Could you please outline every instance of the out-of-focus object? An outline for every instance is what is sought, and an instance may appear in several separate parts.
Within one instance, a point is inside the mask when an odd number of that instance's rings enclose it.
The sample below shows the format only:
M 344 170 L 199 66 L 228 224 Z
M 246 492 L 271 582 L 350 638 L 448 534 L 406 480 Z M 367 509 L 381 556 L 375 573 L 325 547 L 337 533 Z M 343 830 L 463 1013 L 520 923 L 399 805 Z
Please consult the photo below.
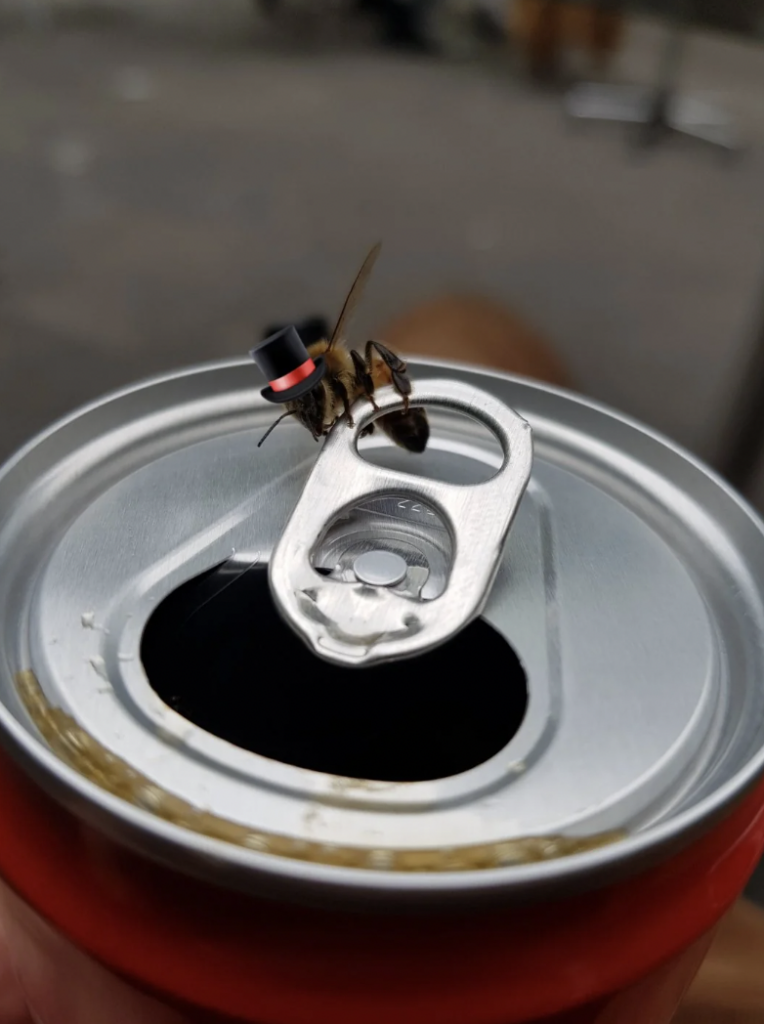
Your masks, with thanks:
M 26 22 L 27 27 L 34 30 L 46 29 L 50 28 L 53 18 L 53 13 L 52 0 L 23 0 L 21 9 Z M 0 1024 L 4 1024 L 4 1022 L 0 1020 Z
M 570 376 L 548 341 L 521 317 L 500 303 L 484 297 L 469 295 L 446 295 L 416 306 L 384 326 L 380 337 L 395 350 L 408 355 L 432 356 L 492 367 L 566 387 L 572 386 Z
M 368 14 L 377 20 L 382 42 L 392 47 L 410 49 L 459 58 L 472 56 L 482 51 L 485 46 L 506 40 L 502 20 L 494 9 L 496 0 L 354 0 L 355 9 Z
M 560 77 L 566 52 L 574 49 L 584 51 L 597 74 L 606 73 L 614 55 L 620 47 L 625 33 L 625 17 L 618 4 L 598 2 L 567 2 L 563 0 L 512 0 L 509 9 L 509 32 L 525 55 L 531 76 L 538 80 L 554 80 Z
M 0 1024 L 32 1024 L 31 1019 L 28 1015 L 22 990 L 16 980 L 12 966 L 12 960 L 8 948 L 4 930 L 2 901 L 0 899 Z
M 442 0 L 431 7 L 427 28 L 433 48 L 439 53 L 450 58 L 462 59 L 482 56 L 498 45 L 503 49 L 506 42 L 506 33 L 504 20 L 489 0 Z
M 764 31 L 764 0 L 695 0 L 693 7 L 693 19 L 696 24 L 715 30 L 761 36 Z M 665 0 L 639 0 L 639 6 L 643 11 L 652 15 L 661 16 L 665 7 Z
M 146 68 L 129 66 L 120 69 L 115 76 L 113 85 L 116 95 L 121 99 L 128 102 L 142 102 L 150 99 L 154 92 L 154 86 L 150 72 Z
M 504 20 L 495 8 L 499 0 L 320 0 L 252 0 L 256 12 L 274 22 L 280 15 L 290 15 L 293 29 L 326 15 L 340 16 L 350 14 L 359 15 L 371 21 L 381 44 L 392 49 L 457 58 L 473 57 L 482 53 L 487 47 L 506 42 Z
M 732 404 L 724 457 L 720 469 L 724 476 L 738 489 L 761 507 L 763 495 L 761 480 L 764 469 L 764 307 L 758 311 L 760 324 L 751 355 L 742 377 L 739 394 Z
M 373 16 L 377 22 L 382 43 L 391 47 L 427 52 L 433 48 L 428 29 L 428 20 L 434 0 L 355 0 L 355 9 Z
M 740 900 L 721 923 L 710 951 L 686 996 L 673 1024 L 764 1024 L 764 976 L 761 967 L 764 962 L 764 911 L 747 900 Z
M 569 91 L 565 99 L 566 112 L 572 117 L 578 119 L 615 121 L 621 123 L 636 124 L 639 128 L 637 139 L 642 145 L 651 145 L 675 133 L 689 136 L 721 148 L 727 152 L 737 152 L 741 147 L 740 138 L 729 115 L 719 107 L 699 97 L 678 94 L 678 79 L 690 25 L 692 5 L 684 0 L 675 0 L 669 29 L 661 56 L 657 82 L 650 87 L 593 83 L 580 83 Z

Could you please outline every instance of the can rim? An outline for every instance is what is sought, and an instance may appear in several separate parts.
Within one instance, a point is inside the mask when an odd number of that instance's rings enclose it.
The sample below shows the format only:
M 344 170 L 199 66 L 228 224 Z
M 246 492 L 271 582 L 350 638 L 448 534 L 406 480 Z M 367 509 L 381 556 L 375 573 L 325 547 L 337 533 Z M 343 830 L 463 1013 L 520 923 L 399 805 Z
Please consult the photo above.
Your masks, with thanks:
M 316 883 L 335 899 L 339 892 L 385 898 L 437 897 L 516 897 L 519 888 L 532 891 L 559 883 L 584 882 L 591 877 L 593 885 L 605 884 L 616 868 L 622 873 L 641 857 L 678 847 L 731 811 L 764 772 L 764 746 L 736 774 L 688 808 L 640 833 L 630 834 L 616 843 L 542 862 L 497 866 L 484 869 L 425 872 L 373 870 L 294 859 L 237 846 L 194 831 L 194 859 L 205 877 L 211 864 L 220 861 L 251 875 L 253 867 L 261 878 L 315 891 Z M 159 843 L 149 855 L 178 869 L 178 861 L 173 856 L 179 837 L 189 832 L 180 825 L 171 823 L 106 791 L 71 767 L 19 722 L 4 705 L 0 707 L 0 742 L 32 777 L 53 779 L 58 802 L 72 802 L 68 794 L 77 793 L 78 813 L 107 831 L 118 832 L 125 840 L 124 825 L 137 836 L 149 831 Z M 694 454 L 656 430 L 610 406 L 567 389 L 463 361 L 413 357 L 409 361 L 426 368 L 473 372 L 486 369 L 494 379 L 529 383 L 537 390 L 563 397 L 619 422 L 675 452 L 712 482 L 740 509 L 764 538 L 764 523 L 751 504 L 714 470 Z M 155 385 L 208 372 L 250 366 L 248 359 L 233 358 L 205 362 L 155 375 L 113 391 L 75 409 L 32 437 L 0 467 L 0 476 L 4 476 L 30 452 L 63 427 L 117 399 Z M 191 863 L 181 869 L 194 874 L 198 869 Z M 241 888 L 233 877 L 230 884 Z

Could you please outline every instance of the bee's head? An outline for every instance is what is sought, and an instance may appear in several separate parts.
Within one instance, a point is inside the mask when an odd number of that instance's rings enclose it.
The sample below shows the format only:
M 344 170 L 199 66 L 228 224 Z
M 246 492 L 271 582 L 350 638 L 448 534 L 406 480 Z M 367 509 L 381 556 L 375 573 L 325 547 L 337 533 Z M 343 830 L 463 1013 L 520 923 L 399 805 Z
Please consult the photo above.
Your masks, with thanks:
M 323 385 L 320 381 L 315 387 L 293 402 L 287 404 L 300 424 L 306 428 L 317 441 L 322 436 L 324 428 L 324 418 L 325 396 Z

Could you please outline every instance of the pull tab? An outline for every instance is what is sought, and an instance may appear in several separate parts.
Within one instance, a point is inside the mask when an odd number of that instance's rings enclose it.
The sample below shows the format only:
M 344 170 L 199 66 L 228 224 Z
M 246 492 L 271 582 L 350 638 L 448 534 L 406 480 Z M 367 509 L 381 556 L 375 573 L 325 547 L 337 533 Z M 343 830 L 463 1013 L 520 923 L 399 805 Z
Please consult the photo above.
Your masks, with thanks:
M 419 383 L 411 405 L 444 407 L 478 419 L 492 430 L 503 447 L 503 467 L 489 481 L 467 486 L 448 484 L 370 465 L 356 451 L 361 430 L 379 415 L 403 409 L 403 401 L 391 387 L 375 393 L 379 413 L 364 399 L 353 411 L 355 425 L 352 429 L 343 418 L 333 427 L 272 557 L 269 572 L 272 595 L 283 617 L 320 657 L 347 666 L 363 666 L 418 655 L 452 637 L 480 614 L 490 591 L 512 521 L 531 475 L 532 439 L 529 423 L 490 394 L 454 380 L 432 380 Z M 335 579 L 317 572 L 311 563 L 312 553 L 332 523 L 360 502 L 386 495 L 404 495 L 431 507 L 441 516 L 451 535 L 452 559 L 444 591 L 431 600 L 391 589 L 406 572 L 405 558 L 383 549 L 369 551 L 354 560 L 352 579 Z

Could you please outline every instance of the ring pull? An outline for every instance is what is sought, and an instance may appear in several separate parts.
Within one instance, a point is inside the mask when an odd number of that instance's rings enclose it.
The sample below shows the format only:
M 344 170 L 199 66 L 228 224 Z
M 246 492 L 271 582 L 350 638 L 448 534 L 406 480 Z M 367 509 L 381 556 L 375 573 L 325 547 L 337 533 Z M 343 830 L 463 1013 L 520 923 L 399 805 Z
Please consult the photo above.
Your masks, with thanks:
M 451 638 L 481 613 L 494 581 L 508 533 L 530 477 L 532 462 L 531 427 L 523 418 L 488 393 L 453 380 L 429 380 L 419 384 L 410 404 L 445 408 L 476 418 L 492 430 L 503 448 L 503 466 L 491 480 L 468 486 L 449 484 L 371 465 L 357 453 L 358 438 L 365 427 L 379 415 L 403 409 L 403 400 L 391 387 L 376 393 L 377 410 L 364 398 L 353 411 L 355 426 L 351 428 L 343 417 L 332 429 L 273 554 L 269 569 L 271 592 L 283 617 L 318 656 L 341 665 L 360 667 L 419 655 Z M 353 579 L 335 579 L 320 572 L 311 564 L 312 552 L 332 522 L 362 501 L 388 494 L 404 495 L 436 510 L 452 535 L 452 558 L 445 590 L 432 600 L 392 589 L 405 575 L 404 559 L 382 547 L 362 553 L 353 564 Z

